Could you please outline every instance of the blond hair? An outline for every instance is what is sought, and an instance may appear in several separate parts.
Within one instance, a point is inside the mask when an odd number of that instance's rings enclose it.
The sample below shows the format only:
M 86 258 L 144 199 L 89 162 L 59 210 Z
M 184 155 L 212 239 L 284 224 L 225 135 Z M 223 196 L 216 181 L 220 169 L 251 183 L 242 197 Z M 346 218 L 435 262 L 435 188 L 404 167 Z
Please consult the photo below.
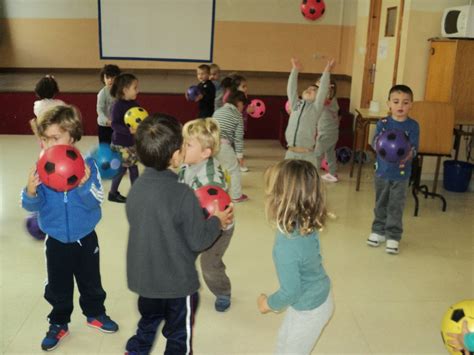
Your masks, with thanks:
M 210 68 L 210 70 L 215 69 L 220 72 L 220 68 L 219 65 L 218 65 L 214 63 L 209 66 Z
M 209 148 L 212 152 L 212 156 L 214 156 L 219 152 L 220 146 L 220 132 L 219 127 L 217 121 L 209 117 L 210 118 L 203 119 L 199 118 L 188 122 L 183 126 L 183 136 L 185 140 L 192 138 L 196 138 L 199 142 L 203 150 Z
M 316 230 L 322 229 L 327 215 L 325 203 L 325 195 L 322 183 L 316 168 L 313 164 L 307 161 L 290 159 L 282 161 L 272 167 L 268 168 L 264 175 L 266 199 L 265 210 L 268 220 L 276 223 L 278 229 L 283 233 L 288 235 L 292 233 L 296 230 L 302 235 L 307 235 L 312 233 Z
M 68 132 L 73 141 L 76 142 L 80 140 L 83 134 L 83 129 L 81 115 L 79 111 L 76 107 L 68 105 L 59 105 L 61 106 L 56 106 L 48 110 L 42 114 L 36 119 L 31 120 L 30 124 L 33 131 L 39 138 L 44 137 L 45 131 L 52 125 L 57 124 L 62 131 Z

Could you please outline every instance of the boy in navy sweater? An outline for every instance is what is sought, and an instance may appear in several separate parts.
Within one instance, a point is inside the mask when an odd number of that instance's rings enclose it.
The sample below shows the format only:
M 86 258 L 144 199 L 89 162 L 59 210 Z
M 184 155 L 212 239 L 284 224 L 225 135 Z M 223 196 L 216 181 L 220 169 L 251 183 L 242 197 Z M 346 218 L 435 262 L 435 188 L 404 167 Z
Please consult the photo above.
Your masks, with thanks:
M 199 82 L 198 86 L 201 93 L 198 97 L 196 101 L 198 101 L 199 109 L 198 118 L 204 118 L 211 117 L 214 111 L 214 104 L 216 93 L 216 89 L 214 85 L 210 79 L 210 66 L 205 64 L 198 66 L 196 73 L 197 78 Z
M 382 243 L 386 242 L 386 252 L 390 254 L 399 254 L 399 243 L 401 239 L 403 230 L 402 220 L 409 179 L 411 174 L 411 160 L 416 156 L 419 142 L 419 126 L 417 122 L 408 116 L 413 100 L 412 90 L 406 85 L 394 85 L 389 92 L 388 105 L 391 115 L 378 121 L 373 145 L 380 134 L 386 130 L 399 130 L 405 133 L 412 148 L 407 157 L 398 163 L 389 163 L 377 156 L 375 179 L 376 199 L 374 211 L 374 220 L 372 226 L 372 231 L 367 240 L 368 246 L 377 247 Z
M 78 187 L 66 192 L 58 192 L 42 184 L 34 168 L 29 175 L 27 186 L 21 194 L 23 208 L 32 212 L 38 212 L 39 227 L 48 235 L 45 241 L 45 249 L 47 268 L 47 279 L 44 296 L 53 308 L 48 316 L 50 327 L 40 347 L 46 351 L 53 350 L 62 338 L 69 334 L 68 325 L 73 308 L 74 277 L 80 292 L 79 302 L 88 325 L 107 333 L 112 333 L 118 331 L 118 325 L 106 315 L 104 304 L 106 294 L 101 284 L 98 240 L 94 229 L 101 217 L 100 205 L 103 200 L 103 191 L 99 173 L 93 158 L 86 158 L 85 163 L 85 175 Z M 65 144 L 71 145 L 80 140 L 83 132 L 79 111 L 71 106 L 58 106 L 48 111 L 35 121 L 33 128 L 45 149 L 54 145 Z

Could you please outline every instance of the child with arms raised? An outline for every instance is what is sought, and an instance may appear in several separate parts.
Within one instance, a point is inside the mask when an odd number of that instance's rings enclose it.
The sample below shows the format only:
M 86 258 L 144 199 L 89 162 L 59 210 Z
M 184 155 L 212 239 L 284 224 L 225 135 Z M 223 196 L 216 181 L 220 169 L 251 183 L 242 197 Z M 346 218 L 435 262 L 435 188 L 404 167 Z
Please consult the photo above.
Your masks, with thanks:
M 317 134 L 318 120 L 324 108 L 324 103 L 328 95 L 330 86 L 330 73 L 334 65 L 334 60 L 329 60 L 320 80 L 319 89 L 316 84 L 308 87 L 302 94 L 302 99 L 298 99 L 297 83 L 299 71 L 302 71 L 302 66 L 298 59 L 291 58 L 292 68 L 288 81 L 287 91 L 291 112 L 285 135 L 288 146 L 285 159 L 302 159 L 312 162 L 318 169 L 315 149 L 317 144 L 316 140 Z

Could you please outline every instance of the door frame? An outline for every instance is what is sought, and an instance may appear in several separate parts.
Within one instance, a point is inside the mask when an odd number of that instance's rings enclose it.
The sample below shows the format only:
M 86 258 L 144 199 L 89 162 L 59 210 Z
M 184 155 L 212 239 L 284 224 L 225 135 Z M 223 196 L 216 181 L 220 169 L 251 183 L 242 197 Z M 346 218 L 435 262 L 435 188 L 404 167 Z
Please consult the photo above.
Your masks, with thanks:
M 367 35 L 366 52 L 362 86 L 360 108 L 368 108 L 372 99 L 375 80 L 375 73 L 378 49 L 378 42 L 381 17 L 382 0 L 371 0 L 370 6 L 368 28 Z

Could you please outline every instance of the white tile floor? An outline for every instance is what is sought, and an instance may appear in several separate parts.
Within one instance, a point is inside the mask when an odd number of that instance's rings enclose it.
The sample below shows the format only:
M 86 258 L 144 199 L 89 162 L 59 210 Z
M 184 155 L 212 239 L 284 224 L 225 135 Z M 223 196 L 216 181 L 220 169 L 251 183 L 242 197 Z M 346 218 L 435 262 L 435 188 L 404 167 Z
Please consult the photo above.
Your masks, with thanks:
M 335 313 L 312 354 L 446 354 L 439 333 L 441 318 L 449 305 L 466 298 L 474 298 L 474 194 L 443 192 L 448 202 L 448 210 L 443 213 L 437 200 L 421 200 L 420 217 L 413 217 L 413 199 L 409 194 L 404 219 L 405 232 L 399 256 L 388 256 L 382 248 L 376 249 L 366 246 L 365 241 L 370 229 L 374 196 L 370 166 L 364 168 L 361 191 L 356 193 L 354 179 L 348 178 L 348 165 L 340 168 L 341 182 L 327 186 L 330 210 L 338 216 L 330 222 L 322 235 L 322 250 L 325 266 L 332 280 L 336 306 Z M 247 160 L 250 171 L 242 176 L 244 190 L 251 200 L 236 206 L 237 229 L 225 259 L 233 286 L 233 302 L 230 310 L 222 315 L 214 311 L 212 296 L 205 286 L 201 288 L 201 303 L 196 320 L 194 350 L 196 354 L 270 354 L 283 315 L 260 315 L 256 308 L 256 298 L 260 292 L 273 292 L 278 285 L 271 258 L 273 232 L 264 219 L 263 206 L 262 173 L 265 167 L 282 158 L 285 153 L 277 141 L 248 141 L 247 146 Z M 0 354 L 41 354 L 40 343 L 46 331 L 49 306 L 42 296 L 45 277 L 43 244 L 30 238 L 24 229 L 25 212 L 19 205 L 19 191 L 25 185 L 28 171 L 34 163 L 39 151 L 37 141 L 31 136 L 0 136 L 1 233 L 0 237 L 1 279 Z M 97 228 L 101 246 L 101 268 L 104 286 L 108 294 L 106 305 L 108 312 L 121 326 L 117 334 L 103 334 L 86 326 L 77 301 L 70 328 L 70 333 L 54 354 L 123 354 L 125 341 L 132 335 L 139 317 L 136 308 L 136 296 L 126 288 L 125 255 L 127 227 L 123 205 L 104 202 L 103 218 Z M 77 145 L 84 153 L 96 143 L 95 137 L 86 137 Z M 163 353 L 164 338 L 159 336 L 154 354 Z M 126 180 L 121 190 L 125 193 L 130 185 Z M 111 182 L 105 182 L 106 190 Z

